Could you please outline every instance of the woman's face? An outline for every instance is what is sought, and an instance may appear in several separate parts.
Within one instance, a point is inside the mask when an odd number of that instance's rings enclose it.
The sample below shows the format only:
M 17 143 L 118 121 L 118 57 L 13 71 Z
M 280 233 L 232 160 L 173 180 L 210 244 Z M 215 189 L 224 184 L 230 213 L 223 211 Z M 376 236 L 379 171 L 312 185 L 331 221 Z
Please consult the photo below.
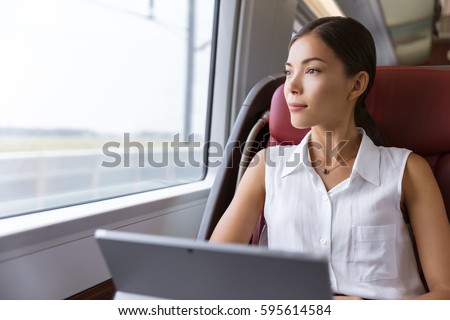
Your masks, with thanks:
M 307 128 L 315 126 L 320 126 L 326 129 L 333 129 L 344 119 L 350 119 L 355 101 L 349 98 L 354 83 L 352 77 L 346 76 L 344 65 L 327 45 L 317 36 L 313 34 L 308 34 L 296 40 L 291 46 L 286 64 L 286 78 L 284 90 L 285 97 L 290 110 L 292 126 L 299 128 Z

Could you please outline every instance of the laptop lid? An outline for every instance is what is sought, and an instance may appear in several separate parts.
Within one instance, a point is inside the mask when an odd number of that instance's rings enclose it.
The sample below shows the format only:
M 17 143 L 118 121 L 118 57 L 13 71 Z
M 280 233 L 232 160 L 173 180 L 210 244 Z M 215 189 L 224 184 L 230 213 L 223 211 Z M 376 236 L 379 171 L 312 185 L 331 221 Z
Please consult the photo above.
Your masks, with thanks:
M 298 254 L 270 250 L 266 248 L 233 244 L 215 244 L 202 241 L 117 231 L 97 230 L 95 235 L 118 291 L 115 297 L 173 299 L 219 300 L 256 299 L 266 300 L 273 299 L 281 300 L 296 299 L 331 299 L 331 293 L 327 261 Z

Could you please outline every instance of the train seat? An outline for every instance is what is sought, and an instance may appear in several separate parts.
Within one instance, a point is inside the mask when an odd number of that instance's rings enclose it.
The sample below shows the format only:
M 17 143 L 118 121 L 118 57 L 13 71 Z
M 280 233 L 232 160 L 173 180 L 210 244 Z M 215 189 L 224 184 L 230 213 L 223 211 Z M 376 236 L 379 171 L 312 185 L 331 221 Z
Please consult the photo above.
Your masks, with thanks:
M 385 137 L 389 146 L 401 147 L 409 149 L 425 158 L 429 163 L 434 173 L 442 193 L 448 217 L 450 221 L 450 125 L 448 121 L 450 115 L 450 69 L 440 69 L 428 67 L 405 67 L 378 67 L 377 73 L 373 88 L 366 100 L 366 107 L 375 120 L 378 127 Z
M 393 67 L 378 67 L 375 81 L 372 89 L 366 100 L 366 107 L 375 120 L 378 127 L 386 139 L 389 146 L 408 148 L 426 158 L 433 170 L 444 198 L 447 214 L 450 221 L 450 126 L 448 122 L 450 115 L 450 69 L 442 69 L 426 67 L 391 66 Z M 308 130 L 300 130 L 292 127 L 283 92 L 284 76 L 264 78 L 254 87 L 245 100 L 228 142 L 223 162 L 209 196 L 200 229 L 199 238 L 207 239 L 231 200 L 234 193 L 234 186 L 237 180 L 238 171 L 236 167 L 241 167 L 239 150 L 243 152 L 243 142 L 247 138 L 252 126 L 270 105 L 269 129 L 263 128 L 256 139 L 257 143 L 254 152 L 263 145 L 290 144 L 298 144 Z M 259 243 L 259 236 L 263 223 L 261 218 L 253 236 L 253 243 Z

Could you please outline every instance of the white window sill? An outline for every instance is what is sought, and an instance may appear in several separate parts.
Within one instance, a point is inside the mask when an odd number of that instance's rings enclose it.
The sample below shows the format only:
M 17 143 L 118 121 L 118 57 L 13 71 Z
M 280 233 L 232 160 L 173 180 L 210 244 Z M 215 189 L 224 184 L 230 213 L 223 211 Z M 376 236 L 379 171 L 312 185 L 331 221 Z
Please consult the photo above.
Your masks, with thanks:
M 72 241 L 92 236 L 97 228 L 116 229 L 142 221 L 194 206 L 198 203 L 205 203 L 214 178 L 210 175 L 205 180 L 167 188 L 105 200 L 19 216 L 4 219 L 0 220 L 0 262 L 33 252 Z

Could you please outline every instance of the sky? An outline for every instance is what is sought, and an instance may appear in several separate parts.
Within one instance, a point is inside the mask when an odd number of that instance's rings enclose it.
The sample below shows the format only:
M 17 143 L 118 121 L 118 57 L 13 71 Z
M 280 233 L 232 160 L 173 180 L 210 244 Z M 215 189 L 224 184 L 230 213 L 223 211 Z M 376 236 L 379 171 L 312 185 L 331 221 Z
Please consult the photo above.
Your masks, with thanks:
M 149 19 L 149 0 L 0 0 L 0 127 L 54 129 L 59 128 L 83 129 L 103 133 L 113 133 L 147 131 L 180 132 L 183 126 L 186 85 L 187 0 L 154 0 L 154 19 Z M 200 132 L 204 131 L 206 108 L 212 23 L 213 0 L 197 0 L 195 46 L 204 48 L 196 51 L 192 121 Z

